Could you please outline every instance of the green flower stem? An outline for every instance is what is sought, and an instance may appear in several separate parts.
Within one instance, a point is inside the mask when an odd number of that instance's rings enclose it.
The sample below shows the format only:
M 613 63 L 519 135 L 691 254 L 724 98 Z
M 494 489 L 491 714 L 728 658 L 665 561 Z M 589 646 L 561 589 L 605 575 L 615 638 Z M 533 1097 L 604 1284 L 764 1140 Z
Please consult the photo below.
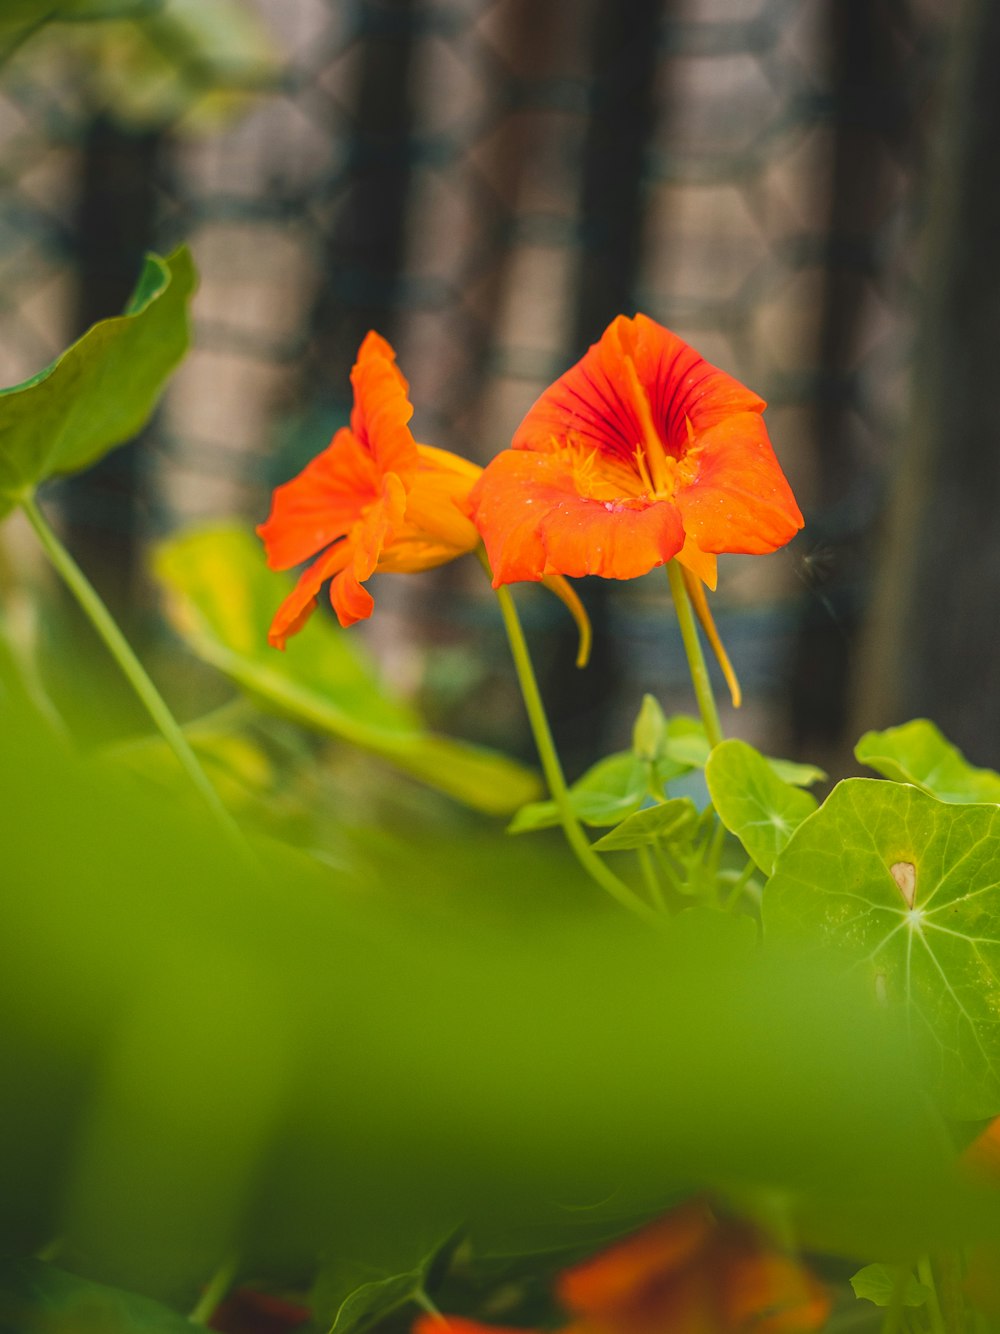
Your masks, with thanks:
M 243 836 L 208 779 L 176 720 L 135 654 L 107 607 L 68 551 L 62 544 L 30 495 L 21 501 L 21 506 L 51 562 L 100 636 L 182 767 L 209 806 L 226 835 L 244 858 L 250 858 L 250 852 Z
M 638 859 L 650 899 L 655 907 L 662 912 L 666 912 L 666 906 L 649 847 L 642 846 L 637 849 Z
M 553 740 L 523 632 L 513 599 L 507 587 L 501 586 L 495 590 L 508 639 L 517 675 L 545 778 L 558 811 L 567 840 L 582 866 L 617 902 L 648 921 L 659 922 L 659 917 L 616 876 L 593 850 L 573 810 L 561 765 Z
M 917 1262 L 917 1276 L 920 1282 L 929 1289 L 929 1295 L 927 1301 L 927 1310 L 931 1329 L 934 1334 L 962 1334 L 958 1326 L 952 1327 L 945 1323 L 938 1294 L 937 1284 L 929 1256 L 922 1256 Z
M 236 1257 L 230 1257 L 223 1262 L 213 1275 L 188 1318 L 191 1323 L 202 1326 L 207 1325 L 231 1287 L 238 1267 Z
M 691 677 L 707 738 L 711 747 L 721 743 L 723 736 L 713 691 L 701 645 L 693 612 L 681 570 L 675 560 L 667 561 L 666 568 Z
M 880 1334 L 900 1334 L 904 1326 L 904 1306 L 903 1301 L 907 1283 L 911 1274 L 907 1265 L 900 1265 L 895 1268 L 891 1295 L 880 1326 Z

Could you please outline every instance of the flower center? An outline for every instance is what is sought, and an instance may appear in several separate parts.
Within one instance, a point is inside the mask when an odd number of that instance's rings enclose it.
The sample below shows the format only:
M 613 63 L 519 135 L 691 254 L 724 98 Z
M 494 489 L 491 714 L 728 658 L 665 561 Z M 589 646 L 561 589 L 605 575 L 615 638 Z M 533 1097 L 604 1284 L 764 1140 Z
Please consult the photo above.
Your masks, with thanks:
M 671 499 L 676 489 L 676 472 L 677 462 L 667 451 L 653 420 L 648 397 L 641 383 L 633 360 L 629 355 L 624 358 L 626 378 L 631 394 L 632 403 L 642 434 L 634 452 L 634 460 L 644 487 L 654 499 Z

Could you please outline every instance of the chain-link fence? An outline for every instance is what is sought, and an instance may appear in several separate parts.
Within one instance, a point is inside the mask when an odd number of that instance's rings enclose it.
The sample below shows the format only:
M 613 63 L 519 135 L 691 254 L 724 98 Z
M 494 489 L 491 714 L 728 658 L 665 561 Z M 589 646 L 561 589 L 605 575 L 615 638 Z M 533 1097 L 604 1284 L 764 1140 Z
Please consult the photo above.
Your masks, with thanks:
M 36 35 L 5 63 L 0 84 L 0 377 L 8 384 L 36 371 L 90 320 L 118 308 L 143 250 L 189 241 L 201 271 L 197 343 L 141 449 L 119 451 L 96 473 L 62 488 L 63 512 L 86 563 L 124 595 L 145 542 L 176 525 L 236 515 L 260 521 L 271 485 L 292 475 L 346 417 L 349 367 L 363 332 L 376 326 L 394 342 L 411 387 L 418 438 L 485 460 L 505 444 L 529 404 L 622 311 L 646 310 L 768 399 L 770 434 L 809 521 L 805 534 L 784 553 L 723 561 L 716 615 L 752 700 L 736 727 L 748 736 L 819 749 L 836 763 L 844 738 L 853 654 L 895 437 L 909 404 L 908 365 L 920 290 L 915 257 L 926 190 L 926 113 L 940 93 L 953 22 L 948 5 L 882 0 L 382 0 L 247 0 L 218 10 L 216 30 L 191 29 L 190 5 L 174 0 L 154 20 L 58 27 Z M 631 587 L 584 581 L 597 629 L 594 668 L 576 677 L 558 605 L 529 601 L 572 769 L 626 734 L 630 709 L 645 688 L 684 708 L 683 665 L 665 616 L 666 581 L 655 573 Z M 446 702 L 451 718 L 496 736 L 511 728 L 502 672 L 492 670 L 494 625 L 488 598 L 457 566 L 417 580 L 385 580 L 369 633 L 389 671 Z

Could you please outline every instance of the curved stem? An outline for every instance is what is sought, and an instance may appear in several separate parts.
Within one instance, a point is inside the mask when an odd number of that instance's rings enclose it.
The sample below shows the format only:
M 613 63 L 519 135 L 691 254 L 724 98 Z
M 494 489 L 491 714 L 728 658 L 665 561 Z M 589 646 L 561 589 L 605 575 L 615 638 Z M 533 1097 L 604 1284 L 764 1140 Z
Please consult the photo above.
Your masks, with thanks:
M 176 720 L 101 598 L 71 555 L 59 540 L 32 497 L 21 500 L 21 506 L 52 564 L 103 641 L 183 769 L 202 796 L 229 839 L 245 859 L 250 853 L 242 834 L 207 777 Z
M 616 876 L 593 850 L 574 812 L 529 655 L 527 645 L 512 596 L 504 585 L 495 589 L 521 690 L 544 774 L 551 795 L 556 805 L 567 841 L 583 867 L 618 903 L 651 922 L 659 922 L 657 915 Z
M 235 1257 L 229 1257 L 220 1266 L 213 1275 L 198 1302 L 188 1317 L 189 1321 L 196 1325 L 207 1325 L 231 1287 L 237 1270 L 237 1261 Z
M 720 743 L 723 737 L 714 695 L 696 626 L 693 612 L 681 570 L 675 560 L 667 562 L 666 568 L 691 677 L 707 738 L 711 747 Z

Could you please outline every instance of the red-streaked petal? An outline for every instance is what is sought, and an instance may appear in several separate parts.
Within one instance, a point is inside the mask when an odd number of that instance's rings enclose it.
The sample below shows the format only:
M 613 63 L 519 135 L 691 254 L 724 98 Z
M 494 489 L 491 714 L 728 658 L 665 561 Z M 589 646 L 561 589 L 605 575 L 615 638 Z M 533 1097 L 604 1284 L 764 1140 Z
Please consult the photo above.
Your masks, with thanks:
M 316 607 L 318 592 L 324 582 L 343 568 L 350 560 L 352 555 L 350 541 L 344 540 L 330 549 L 304 571 L 293 590 L 281 603 L 272 621 L 268 635 L 269 643 L 276 648 L 284 649 L 287 639 L 300 631 Z
M 669 560 L 683 546 L 684 536 L 678 511 L 670 501 L 648 501 L 639 499 L 595 500 L 580 494 L 572 461 L 559 456 L 509 450 L 494 457 L 469 497 L 476 523 L 486 546 L 496 585 L 560 574 L 574 577 L 591 574 L 620 579 L 634 578 Z
M 771 446 L 764 423 L 757 414 L 743 413 L 730 417 L 697 435 L 684 466 L 692 471 L 691 479 L 677 488 L 676 501 L 686 530 L 704 552 L 761 554 L 773 551 L 786 544 L 803 525 L 802 516 Z
M 351 417 L 351 427 L 365 449 L 370 452 L 380 473 L 395 472 L 407 481 L 418 465 L 416 444 L 408 426 L 413 410 L 408 398 L 408 385 L 395 363 L 395 353 L 385 339 L 372 330 L 364 339 L 351 372 L 351 381 L 354 391 L 354 406 Z
M 258 526 L 257 532 L 264 542 L 269 566 L 273 569 L 287 569 L 311 557 L 347 532 L 359 518 L 364 507 L 372 503 L 379 493 L 379 478 L 373 460 L 349 429 L 343 428 L 334 435 L 330 444 L 293 479 L 277 488 L 273 495 L 271 512 L 266 522 Z
M 763 411 L 763 401 L 733 378 L 711 365 L 678 336 L 641 314 L 632 319 L 620 315 L 576 365 L 571 368 L 540 396 L 514 435 L 512 448 L 550 452 L 570 444 L 609 453 L 631 467 L 637 447 L 644 438 L 643 423 L 625 367 L 625 357 L 631 358 L 657 432 L 671 455 L 682 455 L 687 445 L 686 417 L 700 430 L 735 412 Z

